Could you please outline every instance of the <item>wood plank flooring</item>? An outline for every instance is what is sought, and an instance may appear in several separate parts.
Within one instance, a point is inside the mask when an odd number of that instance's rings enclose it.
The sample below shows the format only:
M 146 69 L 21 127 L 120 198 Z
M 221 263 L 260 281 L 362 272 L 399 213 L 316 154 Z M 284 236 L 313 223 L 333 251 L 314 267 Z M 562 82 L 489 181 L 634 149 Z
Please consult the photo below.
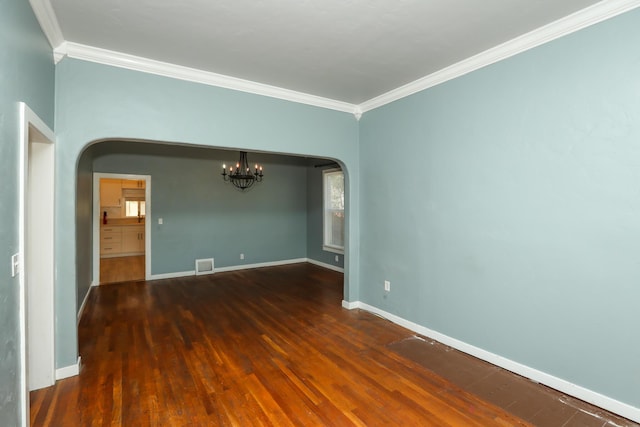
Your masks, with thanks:
M 100 258 L 100 284 L 106 284 L 130 281 L 137 281 L 145 279 L 145 255 L 141 255 L 137 256 L 116 257 L 108 258 Z
M 311 426 L 315 425 L 352 426 L 402 425 L 407 426 L 499 426 L 528 424 L 491 404 L 483 401 L 411 360 L 388 348 L 387 344 L 410 337 L 411 332 L 367 312 L 341 309 L 343 275 L 304 263 L 288 266 L 239 271 L 181 279 L 107 285 L 93 289 L 79 327 L 80 351 L 83 365 L 79 376 L 60 381 L 55 386 L 31 393 L 31 420 L 33 426 L 253 426 Z
M 638 424 L 612 413 L 510 372 L 499 367 L 454 349 L 427 337 L 413 336 L 387 345 L 404 357 L 410 359 L 477 396 L 484 401 L 490 402 L 537 426 L 588 427 L 639 427 Z

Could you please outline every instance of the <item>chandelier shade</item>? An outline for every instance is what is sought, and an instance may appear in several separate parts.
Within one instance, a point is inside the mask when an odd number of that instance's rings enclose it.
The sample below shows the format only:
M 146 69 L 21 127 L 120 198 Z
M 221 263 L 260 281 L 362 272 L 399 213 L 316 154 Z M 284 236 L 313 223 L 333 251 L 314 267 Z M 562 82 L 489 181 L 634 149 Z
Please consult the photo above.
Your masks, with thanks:
M 239 161 L 236 165 L 235 170 L 231 165 L 227 172 L 226 164 L 223 164 L 223 171 L 221 174 L 225 182 L 230 182 L 237 188 L 243 191 L 248 188 L 252 187 L 255 182 L 261 182 L 263 179 L 263 167 L 255 163 L 255 170 L 252 172 L 249 165 L 246 151 L 240 151 L 240 157 Z

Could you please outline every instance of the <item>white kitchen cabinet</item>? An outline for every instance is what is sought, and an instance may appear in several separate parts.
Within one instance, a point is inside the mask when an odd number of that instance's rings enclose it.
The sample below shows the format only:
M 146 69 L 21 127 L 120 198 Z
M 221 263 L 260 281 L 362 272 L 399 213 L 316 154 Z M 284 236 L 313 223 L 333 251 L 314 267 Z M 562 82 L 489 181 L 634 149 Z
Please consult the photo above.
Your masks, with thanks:
M 146 182 L 143 180 L 122 180 L 122 188 L 125 189 L 144 189 L 145 187 Z
M 122 254 L 131 255 L 139 254 L 143 254 L 145 250 L 145 234 L 144 225 L 140 225 L 138 226 L 122 226 Z
M 142 255 L 145 253 L 145 229 L 143 224 L 138 225 L 110 225 L 101 227 L 100 250 L 100 256 L 104 258 L 111 257 Z
M 104 226 L 101 228 L 100 245 L 100 253 L 101 257 L 118 256 L 122 251 L 122 227 L 116 226 Z
M 110 207 L 121 206 L 122 202 L 122 180 L 116 179 L 110 179 L 104 178 L 100 180 L 100 203 L 101 207 Z

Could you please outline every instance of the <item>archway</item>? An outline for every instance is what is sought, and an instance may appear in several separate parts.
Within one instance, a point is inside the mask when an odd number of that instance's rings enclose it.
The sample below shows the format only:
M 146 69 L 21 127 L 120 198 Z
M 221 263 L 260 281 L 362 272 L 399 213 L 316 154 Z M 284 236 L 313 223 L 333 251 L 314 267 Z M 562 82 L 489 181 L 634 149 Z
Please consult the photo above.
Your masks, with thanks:
M 148 279 L 155 279 L 194 275 L 194 260 L 201 258 L 215 258 L 216 271 L 285 262 L 306 260 L 344 272 L 344 255 L 339 255 L 337 261 L 334 253 L 322 259 L 316 256 L 308 256 L 307 251 L 282 249 L 279 257 L 266 258 L 263 253 L 273 252 L 273 248 L 258 248 L 245 236 L 245 246 L 227 246 L 224 252 L 214 245 L 220 241 L 229 241 L 228 235 L 240 230 L 232 220 L 219 228 L 229 229 L 229 234 L 211 232 L 210 224 L 201 219 L 206 215 L 234 216 L 234 208 L 244 220 L 243 227 L 256 233 L 254 224 L 246 219 L 251 210 L 269 203 L 273 197 L 280 197 L 283 203 L 280 207 L 270 205 L 272 210 L 280 209 L 287 215 L 286 208 L 299 209 L 279 193 L 268 197 L 262 192 L 291 187 L 298 179 L 288 179 L 282 175 L 298 168 L 297 177 L 307 180 L 307 175 L 320 174 L 322 169 L 314 167 L 321 164 L 344 167 L 332 159 L 263 152 L 250 152 L 250 161 L 268 162 L 264 182 L 245 194 L 225 185 L 220 175 L 222 163 L 235 161 L 238 151 L 208 147 L 148 141 L 101 140 L 85 148 L 78 163 L 78 212 L 84 212 L 84 218 L 77 221 L 77 235 L 93 235 L 93 240 L 77 246 L 78 257 L 91 252 L 93 261 L 93 272 L 89 279 L 78 262 L 78 307 L 82 306 L 89 289 L 84 283 L 98 284 L 95 279 L 98 237 L 95 226 L 89 230 L 98 218 L 95 206 L 91 207 L 87 195 L 90 173 L 109 173 L 153 176 L 153 216 L 145 218 L 150 224 L 150 253 Z M 188 245 L 176 235 L 175 222 L 182 221 L 182 233 L 192 237 Z M 258 215 L 256 226 L 276 230 L 279 224 L 266 225 L 263 216 Z M 178 209 L 185 206 L 183 202 L 185 198 L 198 209 L 188 213 Z M 224 193 L 224 209 L 210 201 Z M 185 255 L 184 259 L 176 260 L 175 251 Z M 348 285 L 346 274 L 343 289 L 345 296 Z M 200 236 L 208 237 L 207 244 L 201 242 Z M 349 216 L 349 203 L 345 209 Z M 314 234 L 305 230 L 304 235 Z M 233 258 L 225 253 L 234 253 Z

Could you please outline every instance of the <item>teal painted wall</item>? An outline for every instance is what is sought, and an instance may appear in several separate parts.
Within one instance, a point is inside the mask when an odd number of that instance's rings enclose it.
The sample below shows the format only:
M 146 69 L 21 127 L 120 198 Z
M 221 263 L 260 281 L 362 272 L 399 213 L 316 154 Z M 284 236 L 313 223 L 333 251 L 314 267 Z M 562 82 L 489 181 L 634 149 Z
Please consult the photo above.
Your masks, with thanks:
M 54 67 L 52 53 L 27 1 L 15 1 L 1 0 L 0 6 L 0 243 L 0 424 L 7 426 L 19 425 L 23 416 L 20 411 L 19 392 L 20 370 L 19 347 L 18 280 L 11 277 L 10 262 L 11 255 L 18 252 L 18 201 L 19 115 L 18 102 L 24 102 L 53 129 Z
M 640 89 L 640 12 L 639 9 L 365 114 L 361 121 L 360 160 L 361 300 L 436 331 L 640 408 L 640 342 L 636 338 L 640 315 Z M 391 280 L 392 291 L 387 295 L 382 291 L 384 279 Z
M 86 163 L 78 160 L 86 145 L 98 140 L 122 138 L 337 158 L 346 166 L 348 209 L 345 300 L 361 300 L 450 336 L 638 407 L 640 346 L 632 337 L 640 316 L 633 303 L 638 297 L 640 233 L 638 192 L 640 103 L 639 12 L 635 11 L 365 114 L 359 125 L 352 116 L 298 104 L 69 59 L 56 66 L 56 363 L 59 368 L 77 362 L 76 312 L 89 273 L 81 257 L 62 257 L 89 244 L 77 231 L 75 240 L 61 237 L 67 230 L 83 230 L 87 214 L 74 200 L 87 200 Z M 16 183 L 16 101 L 24 99 L 51 126 L 53 95 L 51 54 L 27 4 L 4 2 L 0 19 L 0 115 L 2 183 L 0 187 L 2 260 L 17 250 Z M 0 416 L 17 417 L 15 401 L 17 299 L 7 265 L 0 262 L 0 275 L 9 285 L 0 289 L 1 318 L 0 391 Z M 386 279 L 392 282 L 392 293 L 384 294 L 381 283 Z M 415 159 L 421 159 L 417 168 L 401 168 Z
M 311 165 L 307 172 L 307 252 L 308 258 L 327 264 L 342 268 L 344 267 L 344 255 L 323 250 L 323 193 L 322 170 L 328 168 L 317 168 Z M 338 256 L 338 262 L 335 261 L 335 256 Z M 328 161 L 320 161 L 319 165 Z
M 93 207 L 92 203 L 93 197 L 93 169 L 94 145 L 83 152 L 78 162 L 77 171 L 75 219 L 76 259 L 76 282 L 77 286 L 76 295 L 76 312 L 78 315 L 82 304 L 89 290 L 93 280 L 93 261 L 92 257 L 93 251 Z
M 75 230 L 75 202 L 77 161 L 85 147 L 94 141 L 120 139 L 136 139 L 223 148 L 243 148 L 253 151 L 263 151 L 339 159 L 345 165 L 353 195 L 358 193 L 358 123 L 352 115 L 255 95 L 166 78 L 67 58 L 56 65 L 56 134 L 57 138 L 56 175 L 56 254 L 76 253 L 76 239 L 60 238 L 60 230 Z M 57 277 L 56 302 L 56 339 L 59 344 L 56 349 L 56 363 L 59 368 L 75 363 L 77 358 L 76 313 L 78 279 L 75 257 L 59 257 L 56 262 Z M 356 243 L 349 250 L 345 283 L 358 284 L 358 259 Z M 351 223 L 347 224 L 347 239 L 351 242 L 358 242 L 358 201 L 349 201 Z M 358 300 L 356 285 L 345 287 L 345 299 Z
M 249 264 L 306 258 L 307 227 L 306 204 L 306 159 L 287 156 L 249 153 L 249 161 L 264 166 L 265 180 L 242 193 L 220 177 L 221 164 L 233 165 L 238 161 L 238 152 L 191 147 L 129 142 L 106 142 L 91 146 L 95 153 L 93 168 L 94 172 L 123 173 L 151 175 L 151 219 L 151 228 L 152 274 L 174 273 L 193 270 L 195 259 L 214 257 L 216 268 Z M 158 225 L 158 218 L 163 218 L 163 225 Z M 240 260 L 240 253 L 245 254 L 245 260 Z

